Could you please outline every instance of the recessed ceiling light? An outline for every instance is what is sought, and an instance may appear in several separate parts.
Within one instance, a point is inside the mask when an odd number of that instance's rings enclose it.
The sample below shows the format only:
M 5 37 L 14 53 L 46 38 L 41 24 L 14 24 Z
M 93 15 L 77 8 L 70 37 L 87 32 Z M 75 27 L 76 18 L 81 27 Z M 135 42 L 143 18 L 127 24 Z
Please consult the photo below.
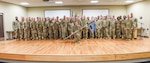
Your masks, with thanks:
M 126 0 L 126 3 L 131 3 L 135 1 L 132 0 Z
M 23 2 L 19 4 L 23 5 L 29 5 L 29 3 L 27 2 Z
M 62 4 L 64 2 L 60 1 L 55 1 L 56 4 Z
M 91 3 L 98 3 L 98 0 L 92 0 Z

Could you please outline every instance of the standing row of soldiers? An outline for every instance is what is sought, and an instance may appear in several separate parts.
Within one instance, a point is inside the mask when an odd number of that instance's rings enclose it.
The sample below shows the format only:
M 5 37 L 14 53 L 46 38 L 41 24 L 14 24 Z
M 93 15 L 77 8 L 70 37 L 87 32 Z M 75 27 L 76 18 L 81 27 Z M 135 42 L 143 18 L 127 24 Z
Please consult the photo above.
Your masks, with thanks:
M 37 40 L 50 39 L 63 39 L 72 33 L 79 29 L 80 29 L 80 27 L 76 21 L 75 22 L 74 18 L 72 18 L 70 19 L 64 16 L 64 19 L 59 20 L 59 17 L 55 18 L 57 19 L 51 18 L 43 18 L 37 17 L 37 19 L 33 18 L 26 18 L 26 21 L 24 17 L 20 18 L 22 19 L 20 20 L 19 21 L 17 16 L 16 19 L 13 23 L 14 34 L 14 38 L 21 40 L 23 39 L 24 40 L 35 40 L 39 39 Z M 79 37 L 79 34 L 77 33 L 73 35 L 75 36 L 74 37 L 78 38 L 78 39 L 75 40 L 79 41 L 78 35 Z
M 123 20 L 120 15 L 116 20 L 114 17 L 115 16 L 104 16 L 92 17 L 91 20 L 88 16 L 87 18 L 84 16 L 80 18 L 78 17 L 64 17 L 63 19 L 59 19 L 59 17 L 55 18 L 43 18 L 37 17 L 37 19 L 33 18 L 26 18 L 26 21 L 24 17 L 22 17 L 20 22 L 16 16 L 16 20 L 13 23 L 13 28 L 15 33 L 14 38 L 18 39 L 29 40 L 35 40 L 52 39 L 64 39 L 68 36 L 72 34 L 74 35 L 69 38 L 69 39 L 73 39 L 73 38 L 77 41 L 79 41 L 80 38 L 84 39 L 97 38 L 102 38 L 111 39 L 120 38 L 130 40 L 136 38 L 136 34 L 135 34 L 137 26 L 137 21 L 134 17 L 133 19 L 133 15 L 132 13 L 130 17 L 123 16 Z M 95 21 L 96 25 L 96 29 L 94 33 L 92 33 L 88 27 L 88 24 L 93 21 Z M 73 34 L 75 31 L 80 31 L 74 34 Z

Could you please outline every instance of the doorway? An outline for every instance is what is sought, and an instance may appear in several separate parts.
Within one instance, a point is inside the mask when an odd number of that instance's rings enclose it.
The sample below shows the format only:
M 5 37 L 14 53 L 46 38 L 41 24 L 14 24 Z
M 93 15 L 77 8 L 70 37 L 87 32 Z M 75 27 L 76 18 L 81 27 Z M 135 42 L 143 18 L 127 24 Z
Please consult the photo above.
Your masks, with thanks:
M 0 40 L 4 40 L 4 33 L 3 20 L 3 13 L 0 13 Z

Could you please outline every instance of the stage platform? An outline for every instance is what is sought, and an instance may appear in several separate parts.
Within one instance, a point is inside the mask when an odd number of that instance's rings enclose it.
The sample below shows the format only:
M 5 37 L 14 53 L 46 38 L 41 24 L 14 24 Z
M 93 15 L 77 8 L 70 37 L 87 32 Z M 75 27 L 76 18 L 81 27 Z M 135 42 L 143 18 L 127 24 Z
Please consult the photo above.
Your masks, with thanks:
M 131 59 L 146 58 L 150 58 L 150 38 L 145 38 L 142 40 L 138 40 L 140 39 L 128 41 L 119 39 L 114 39 L 116 40 L 110 39 L 109 40 L 103 39 L 88 39 L 82 40 L 78 43 L 76 43 L 72 40 L 34 40 L 32 41 L 14 40 L 0 41 L 0 59 L 6 59 L 19 60 L 36 61 L 107 61 L 124 60 Z

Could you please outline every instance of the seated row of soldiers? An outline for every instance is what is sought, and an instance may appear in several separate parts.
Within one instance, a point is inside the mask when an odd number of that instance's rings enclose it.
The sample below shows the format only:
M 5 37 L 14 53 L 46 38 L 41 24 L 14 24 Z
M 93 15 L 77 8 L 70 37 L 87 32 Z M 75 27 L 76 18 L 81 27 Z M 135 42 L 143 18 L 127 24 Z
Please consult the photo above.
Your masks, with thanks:
M 88 16 L 87 18 L 84 16 L 80 18 L 78 17 L 72 17 L 68 18 L 64 16 L 64 18 L 60 20 L 58 16 L 56 19 L 52 18 L 43 18 L 37 17 L 36 21 L 35 18 L 26 18 L 26 21 L 23 16 L 21 19 L 21 21 L 18 20 L 18 17 L 16 17 L 16 19 L 13 23 L 13 28 L 15 33 L 14 38 L 22 40 L 35 40 L 52 39 L 64 39 L 68 36 L 72 34 L 74 34 L 68 39 L 76 39 L 76 41 L 79 41 L 80 38 L 83 39 L 99 38 L 114 39 L 116 38 L 121 39 L 125 39 L 130 40 L 136 38 L 136 34 L 135 34 L 137 26 L 137 21 L 134 17 L 133 19 L 132 13 L 130 17 L 123 16 L 123 20 L 120 15 L 116 20 L 113 15 L 109 17 L 105 16 L 92 17 L 90 21 L 90 19 Z M 88 24 L 93 21 L 95 21 L 96 27 L 96 29 L 94 33 L 92 33 L 88 27 Z M 80 30 L 78 33 L 73 33 L 76 31 L 77 31 Z

